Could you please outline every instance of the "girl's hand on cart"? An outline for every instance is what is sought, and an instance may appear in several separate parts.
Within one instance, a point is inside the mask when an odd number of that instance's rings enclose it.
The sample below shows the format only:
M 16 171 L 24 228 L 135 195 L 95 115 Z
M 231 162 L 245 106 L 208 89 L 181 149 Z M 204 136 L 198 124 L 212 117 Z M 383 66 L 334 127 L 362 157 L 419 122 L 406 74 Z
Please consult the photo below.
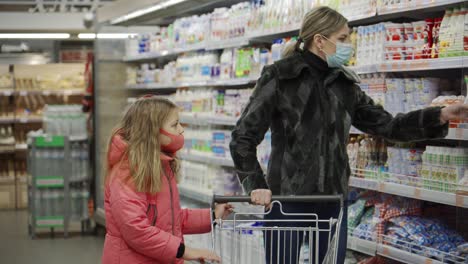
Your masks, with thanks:
M 252 204 L 264 206 L 269 209 L 271 204 L 272 193 L 271 190 L 267 189 L 256 189 L 251 192 L 251 200 Z
M 468 104 L 457 104 L 449 106 L 448 106 L 442 109 L 441 111 L 440 118 L 441 124 L 445 124 L 446 123 L 450 120 L 461 120 L 468 119 Z
M 221 219 L 225 220 L 233 211 L 233 207 L 234 208 L 231 204 L 223 203 L 225 204 L 217 204 L 215 207 L 215 218 L 217 219 Z
M 189 261 L 200 261 L 200 263 L 205 263 L 205 261 L 209 261 L 217 263 L 221 263 L 221 259 L 215 252 L 205 249 L 198 249 L 194 248 L 186 247 L 185 252 L 183 256 L 183 259 Z

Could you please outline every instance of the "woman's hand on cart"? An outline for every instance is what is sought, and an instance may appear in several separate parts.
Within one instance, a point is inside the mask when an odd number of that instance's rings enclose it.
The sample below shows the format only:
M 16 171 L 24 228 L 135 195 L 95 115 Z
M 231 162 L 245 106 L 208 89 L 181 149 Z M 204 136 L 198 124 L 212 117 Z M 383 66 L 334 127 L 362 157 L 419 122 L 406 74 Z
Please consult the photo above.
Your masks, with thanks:
M 271 204 L 272 194 L 271 190 L 267 189 L 256 189 L 251 192 L 251 202 L 252 204 L 264 206 L 269 209 Z
M 221 219 L 225 220 L 233 211 L 233 207 L 234 208 L 231 204 L 225 203 L 221 204 L 216 204 L 215 209 L 215 218 L 217 219 Z
M 189 261 L 200 261 L 200 263 L 204 263 L 207 261 L 218 263 L 221 263 L 221 259 L 215 252 L 205 249 L 198 249 L 194 248 L 186 247 L 185 252 L 183 256 L 183 259 Z

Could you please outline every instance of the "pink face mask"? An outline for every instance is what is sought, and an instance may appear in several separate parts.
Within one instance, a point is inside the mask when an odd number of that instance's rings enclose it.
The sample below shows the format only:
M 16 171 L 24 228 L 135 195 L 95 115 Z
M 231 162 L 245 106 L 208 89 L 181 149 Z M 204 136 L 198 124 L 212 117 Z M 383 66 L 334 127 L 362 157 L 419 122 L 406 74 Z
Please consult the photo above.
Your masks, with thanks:
M 171 140 L 171 142 L 169 144 L 165 145 L 161 145 L 161 149 L 162 151 L 170 154 L 174 154 L 179 150 L 183 148 L 184 144 L 184 136 L 181 134 L 175 135 L 168 132 L 163 129 L 160 129 L 160 133 L 170 138 Z

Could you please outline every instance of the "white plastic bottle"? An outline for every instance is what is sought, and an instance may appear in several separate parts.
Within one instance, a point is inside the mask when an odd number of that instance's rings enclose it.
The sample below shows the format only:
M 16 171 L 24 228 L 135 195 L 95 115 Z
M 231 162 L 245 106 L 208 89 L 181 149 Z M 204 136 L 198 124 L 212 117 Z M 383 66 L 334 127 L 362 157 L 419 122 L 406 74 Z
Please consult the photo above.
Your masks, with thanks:
M 462 56 L 463 54 L 464 31 L 464 24 L 466 9 L 464 9 L 466 8 L 456 9 L 453 20 L 455 22 L 451 24 L 453 29 L 452 30 L 452 39 L 451 44 L 448 50 L 448 56 L 452 57 L 457 56 Z
M 228 79 L 232 78 L 233 58 L 233 53 L 232 49 L 225 49 L 222 54 L 220 64 L 221 64 L 220 75 L 220 79 Z
M 446 11 L 439 30 L 439 57 L 447 57 L 448 53 L 448 49 L 450 45 L 451 39 L 451 28 L 454 27 L 453 24 L 453 19 L 455 11 L 452 9 L 447 9 Z
M 273 62 L 275 62 L 281 59 L 282 50 L 283 44 L 283 40 L 281 39 L 276 39 L 273 43 L 271 47 L 272 59 Z

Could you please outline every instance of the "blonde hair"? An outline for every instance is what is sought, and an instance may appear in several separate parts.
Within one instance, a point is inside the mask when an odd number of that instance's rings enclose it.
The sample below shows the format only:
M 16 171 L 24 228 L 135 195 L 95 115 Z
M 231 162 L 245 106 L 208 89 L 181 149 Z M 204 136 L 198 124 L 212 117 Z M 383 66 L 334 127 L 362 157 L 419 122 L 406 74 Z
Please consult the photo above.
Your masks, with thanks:
M 154 96 L 139 99 L 130 106 L 119 123 L 112 132 L 108 146 L 108 153 L 110 150 L 112 139 L 119 134 L 127 144 L 128 147 L 122 159 L 128 159 L 128 163 L 130 170 L 130 176 L 128 180 L 133 180 L 137 192 L 156 193 L 161 190 L 161 177 L 164 172 L 162 167 L 161 156 L 160 130 L 167 119 L 171 112 L 178 109 L 176 105 L 169 100 L 160 98 Z M 170 164 L 177 181 L 179 180 L 179 162 L 176 157 Z M 109 168 L 107 168 L 106 181 L 109 176 Z
M 348 21 L 345 17 L 335 10 L 329 7 L 325 6 L 320 6 L 313 9 L 306 14 L 302 22 L 301 28 L 299 34 L 299 39 L 296 41 L 291 41 L 288 45 L 283 52 L 283 57 L 285 58 L 290 56 L 294 54 L 295 52 L 300 50 L 300 45 L 303 41 L 304 45 L 304 49 L 307 49 L 311 44 L 315 35 L 319 34 L 328 37 L 339 30 L 346 25 Z

